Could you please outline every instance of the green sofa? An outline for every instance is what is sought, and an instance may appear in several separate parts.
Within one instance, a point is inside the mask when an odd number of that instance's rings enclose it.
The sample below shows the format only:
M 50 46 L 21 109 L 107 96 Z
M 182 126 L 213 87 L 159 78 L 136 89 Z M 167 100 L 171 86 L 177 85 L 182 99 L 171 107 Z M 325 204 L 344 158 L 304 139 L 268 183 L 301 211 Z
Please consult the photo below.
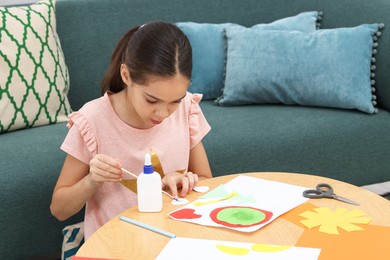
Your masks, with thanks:
M 204 141 L 214 176 L 241 172 L 268 171 L 292 172 L 325 176 L 358 185 L 390 181 L 390 32 L 385 29 L 381 38 L 377 56 L 376 85 L 379 113 L 372 115 L 357 111 L 329 108 L 277 105 L 258 105 L 227 107 L 216 106 L 212 101 L 204 101 L 200 104 L 212 128 Z M 70 75 L 70 88 L 69 97 L 73 110 L 77 110 L 86 102 L 100 96 L 99 82 L 108 65 L 111 53 L 120 36 L 132 26 L 155 20 L 178 22 L 237 23 L 246 26 L 269 22 L 305 11 L 323 11 L 322 28 L 350 27 L 365 23 L 381 22 L 390 27 L 390 4 L 388 0 L 357 1 L 335 0 L 167 0 L 58 0 L 56 5 L 57 27 Z M 67 130 L 64 123 L 14 131 L 0 135 L 0 170 L 1 189 L 0 234 L 1 238 L 0 259 L 27 259 L 61 251 L 62 228 L 69 224 L 82 221 L 83 212 L 64 222 L 57 221 L 51 214 L 49 208 L 52 192 L 66 154 L 59 149 Z

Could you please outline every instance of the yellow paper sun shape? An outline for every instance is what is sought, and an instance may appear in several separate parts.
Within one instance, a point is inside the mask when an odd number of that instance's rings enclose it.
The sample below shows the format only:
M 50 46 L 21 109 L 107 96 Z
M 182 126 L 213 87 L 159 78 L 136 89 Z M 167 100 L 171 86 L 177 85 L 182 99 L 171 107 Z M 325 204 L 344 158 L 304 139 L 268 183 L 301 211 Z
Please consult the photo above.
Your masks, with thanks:
M 307 219 L 300 222 L 310 229 L 319 226 L 319 231 L 330 234 L 339 234 L 337 227 L 339 227 L 347 231 L 363 230 L 362 228 L 353 224 L 368 224 L 373 219 L 370 217 L 362 217 L 366 214 L 361 211 L 356 209 L 348 211 L 348 209 L 342 208 L 338 208 L 334 211 L 328 208 L 313 208 L 315 212 L 311 211 L 306 211 L 299 215 Z

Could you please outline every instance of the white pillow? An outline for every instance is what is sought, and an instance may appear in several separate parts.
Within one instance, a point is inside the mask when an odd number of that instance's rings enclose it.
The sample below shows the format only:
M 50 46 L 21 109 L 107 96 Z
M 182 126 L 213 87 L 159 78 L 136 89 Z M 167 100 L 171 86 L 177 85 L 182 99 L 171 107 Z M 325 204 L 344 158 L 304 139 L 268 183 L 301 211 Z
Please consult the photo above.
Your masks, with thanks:
M 67 95 L 69 88 L 69 77 L 67 68 L 59 39 L 56 31 L 55 0 L 43 0 L 28 6 L 6 7 L 0 7 L 0 133 L 6 132 L 18 129 L 50 124 L 67 121 L 67 116 L 71 111 Z

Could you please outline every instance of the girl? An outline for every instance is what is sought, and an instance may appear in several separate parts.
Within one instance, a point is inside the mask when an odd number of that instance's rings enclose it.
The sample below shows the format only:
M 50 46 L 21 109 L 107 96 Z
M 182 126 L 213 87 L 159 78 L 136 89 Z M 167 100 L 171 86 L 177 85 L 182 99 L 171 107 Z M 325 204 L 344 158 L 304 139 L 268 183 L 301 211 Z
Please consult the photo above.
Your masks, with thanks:
M 69 131 L 61 147 L 67 154 L 63 167 L 53 193 L 52 201 L 50 206 L 52 214 L 60 220 L 65 220 L 79 211 L 86 205 L 84 227 L 86 239 L 105 222 L 138 203 L 135 191 L 136 179 L 122 171 L 121 167 L 139 175 L 143 168 L 144 157 L 147 152 L 152 152 L 152 163 L 162 176 L 163 188 L 169 189 L 174 197 L 185 196 L 195 186 L 199 179 L 212 177 L 206 153 L 201 141 L 210 128 L 199 106 L 201 95 L 187 93 L 192 71 L 192 50 L 187 37 L 175 25 L 163 22 L 155 22 L 133 28 L 122 37 L 114 51 L 110 65 L 101 83 L 103 96 L 86 104 L 77 112 L 72 113 L 69 118 Z

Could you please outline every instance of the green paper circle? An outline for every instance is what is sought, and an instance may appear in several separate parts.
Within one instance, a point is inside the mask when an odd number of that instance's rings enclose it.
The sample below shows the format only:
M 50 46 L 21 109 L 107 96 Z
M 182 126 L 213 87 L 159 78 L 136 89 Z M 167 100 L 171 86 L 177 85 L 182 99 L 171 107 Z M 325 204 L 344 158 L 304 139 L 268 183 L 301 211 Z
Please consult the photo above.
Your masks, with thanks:
M 265 219 L 266 215 L 262 212 L 258 210 L 250 208 L 225 208 L 218 212 L 217 216 L 216 216 L 218 220 L 226 222 L 230 224 L 237 225 L 244 225 L 246 226 L 255 224 L 259 223 Z

